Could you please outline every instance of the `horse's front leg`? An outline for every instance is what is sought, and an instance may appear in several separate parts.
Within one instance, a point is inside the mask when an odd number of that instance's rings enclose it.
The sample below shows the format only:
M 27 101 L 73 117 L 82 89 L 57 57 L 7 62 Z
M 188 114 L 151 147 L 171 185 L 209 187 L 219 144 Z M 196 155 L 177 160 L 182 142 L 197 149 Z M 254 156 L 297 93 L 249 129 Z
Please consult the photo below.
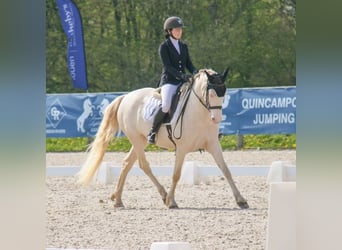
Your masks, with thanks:
M 249 206 L 246 200 L 240 193 L 233 180 L 231 173 L 228 168 L 225 162 L 223 157 L 221 145 L 220 146 L 219 141 L 215 142 L 217 141 L 211 143 L 207 149 L 208 151 L 213 157 L 216 163 L 219 167 L 227 180 L 231 188 L 236 201 L 239 207 L 245 209 L 245 208 L 249 208 Z
M 174 208 L 178 208 L 178 206 L 174 199 L 175 191 L 176 187 L 181 175 L 181 172 L 185 156 L 185 154 L 181 153 L 180 150 L 177 150 L 176 152 L 175 165 L 173 174 L 171 187 L 167 196 L 166 201 L 166 206 L 171 209 Z

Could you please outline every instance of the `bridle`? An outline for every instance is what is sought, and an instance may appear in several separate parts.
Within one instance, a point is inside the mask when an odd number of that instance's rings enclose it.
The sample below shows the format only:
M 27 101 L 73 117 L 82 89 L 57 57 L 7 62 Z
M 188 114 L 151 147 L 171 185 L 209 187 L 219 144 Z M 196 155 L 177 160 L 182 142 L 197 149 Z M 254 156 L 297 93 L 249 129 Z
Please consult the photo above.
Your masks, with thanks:
M 176 144 L 172 137 L 172 134 L 175 139 L 180 139 L 182 136 L 182 132 L 183 116 L 191 93 L 192 91 L 199 101 L 203 106 L 206 109 L 210 112 L 211 110 L 216 109 L 222 110 L 222 105 L 215 106 L 211 106 L 209 100 L 209 91 L 210 89 L 214 89 L 218 97 L 223 97 L 225 95 L 226 89 L 224 82 L 219 74 L 211 75 L 207 74 L 208 78 L 207 83 L 207 87 L 205 93 L 205 101 L 203 101 L 201 97 L 195 92 L 194 87 L 194 83 L 195 79 L 191 78 L 190 82 L 190 86 L 188 90 L 185 95 L 185 101 L 183 106 L 177 119 L 172 133 L 171 125 L 167 125 L 168 137 L 175 146 L 176 148 Z M 177 137 L 174 132 L 176 128 L 179 123 L 180 120 L 180 127 L 181 125 L 180 133 Z M 214 82 L 213 84 L 211 81 L 212 79 Z
M 209 111 L 215 109 L 222 109 L 222 105 L 215 106 L 211 106 L 209 100 L 209 90 L 212 89 L 216 92 L 217 96 L 220 97 L 224 96 L 226 91 L 226 88 L 224 83 L 218 83 L 220 84 L 215 83 L 211 83 L 209 78 L 208 77 L 207 83 L 207 87 L 205 93 L 205 101 L 203 101 L 201 97 L 194 91 L 194 88 L 192 88 L 192 90 L 195 95 L 202 105 Z M 215 75 L 211 76 L 213 77 L 220 77 L 219 73 Z

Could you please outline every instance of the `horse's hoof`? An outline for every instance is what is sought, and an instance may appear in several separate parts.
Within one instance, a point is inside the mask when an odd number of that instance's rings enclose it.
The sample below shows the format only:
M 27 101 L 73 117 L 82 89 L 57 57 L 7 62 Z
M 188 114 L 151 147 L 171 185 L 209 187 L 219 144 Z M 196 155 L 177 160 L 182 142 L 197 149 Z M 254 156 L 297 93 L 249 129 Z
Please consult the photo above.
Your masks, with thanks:
M 110 198 L 113 202 L 115 199 L 115 193 L 113 193 Z
M 249 207 L 248 203 L 245 201 L 240 201 L 242 202 L 237 202 L 238 206 L 242 209 L 248 209 Z
M 177 204 L 172 204 L 174 205 L 171 205 L 167 208 L 172 209 L 178 209 L 179 208 Z
M 115 203 L 114 206 L 114 208 L 124 208 L 124 207 L 123 203 Z
M 166 198 L 163 198 L 162 200 L 165 205 L 166 205 Z

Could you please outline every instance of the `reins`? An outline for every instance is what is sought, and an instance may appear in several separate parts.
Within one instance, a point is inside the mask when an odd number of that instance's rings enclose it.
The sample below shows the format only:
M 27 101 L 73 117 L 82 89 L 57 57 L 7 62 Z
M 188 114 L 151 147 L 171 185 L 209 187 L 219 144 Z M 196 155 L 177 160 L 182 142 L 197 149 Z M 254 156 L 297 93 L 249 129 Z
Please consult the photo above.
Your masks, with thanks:
M 194 83 L 194 79 L 192 77 L 191 79 L 190 85 L 188 88 L 185 94 L 185 100 L 182 108 L 176 121 L 173 131 L 171 131 L 171 126 L 167 128 L 169 136 L 170 139 L 176 148 L 176 144 L 172 138 L 171 133 L 176 140 L 181 139 L 182 135 L 183 123 L 183 119 L 185 111 L 191 93 L 192 91 L 199 101 L 203 106 L 205 108 L 210 112 L 210 110 L 215 109 L 222 109 L 222 105 L 215 106 L 211 106 L 209 102 L 209 89 L 213 88 L 216 92 L 215 87 L 225 87 L 224 83 L 222 84 L 211 84 L 208 78 L 207 82 L 207 86 L 205 98 L 205 103 L 201 98 L 195 91 L 193 87 Z M 175 131 L 179 123 L 180 121 L 180 132 L 178 136 L 175 135 Z
M 172 133 L 174 138 L 178 140 L 179 139 L 182 137 L 183 119 L 185 111 L 191 92 L 193 89 L 193 85 L 194 81 L 192 77 L 192 82 L 191 80 L 190 85 L 187 90 L 185 94 L 185 100 L 182 108 L 178 117 L 176 121 L 175 126 Z M 180 135 L 178 136 L 175 135 L 175 131 L 179 123 L 179 119 L 181 119 L 180 130 Z M 174 141 L 173 143 L 175 144 Z

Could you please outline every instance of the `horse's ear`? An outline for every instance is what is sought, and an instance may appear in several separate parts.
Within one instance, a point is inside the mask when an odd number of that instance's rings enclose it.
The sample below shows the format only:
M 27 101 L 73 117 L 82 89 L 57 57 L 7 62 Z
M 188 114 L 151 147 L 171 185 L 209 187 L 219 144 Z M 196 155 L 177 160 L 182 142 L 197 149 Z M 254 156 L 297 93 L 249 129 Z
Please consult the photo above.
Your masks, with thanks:
M 223 83 L 226 79 L 230 68 L 228 66 L 227 69 L 223 72 L 222 77 Z

